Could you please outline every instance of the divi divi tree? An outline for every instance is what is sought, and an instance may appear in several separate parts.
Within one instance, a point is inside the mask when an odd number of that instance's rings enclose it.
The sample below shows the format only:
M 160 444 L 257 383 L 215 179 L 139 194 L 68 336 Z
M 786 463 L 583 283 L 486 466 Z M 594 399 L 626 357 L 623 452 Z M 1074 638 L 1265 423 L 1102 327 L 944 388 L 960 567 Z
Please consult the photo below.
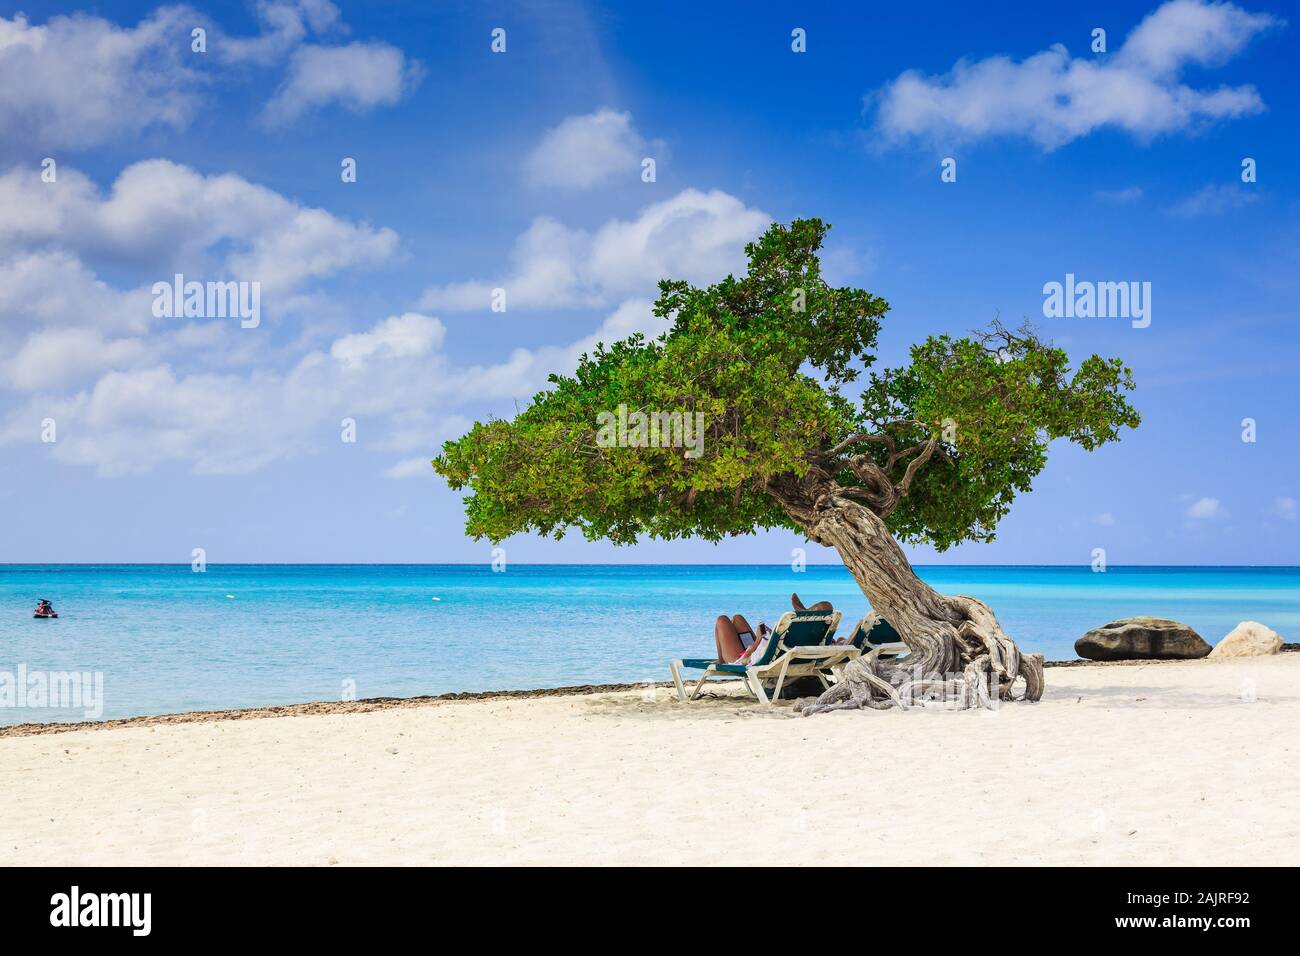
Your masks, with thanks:
M 639 537 L 710 539 L 784 526 L 836 550 L 877 613 L 895 628 L 911 653 L 890 661 L 873 652 L 847 666 L 842 679 L 804 712 L 851 707 L 885 708 L 956 689 L 967 702 L 1011 699 L 1017 679 L 1026 682 L 1022 696 L 1037 700 L 1044 686 L 1041 656 L 1023 654 L 986 604 L 971 597 L 941 595 L 916 576 L 899 544 L 927 542 L 941 551 L 963 541 L 992 541 L 998 522 L 1046 464 L 1050 443 L 1060 438 L 1093 450 L 1140 421 L 1126 397 L 1133 387 L 1130 370 L 1118 359 L 1091 355 L 1072 370 L 1066 352 L 1043 341 L 1028 327 L 1013 331 L 999 324 L 965 337 L 932 336 L 912 347 L 905 367 L 874 371 L 876 340 L 889 304 L 864 289 L 831 287 L 822 277 L 818 253 L 828 226 L 816 218 L 774 225 L 747 247 L 748 272 L 702 289 L 672 278 L 660 282 L 654 313 L 672 324 L 659 338 L 634 335 L 584 355 L 573 375 L 558 375 L 512 420 L 486 420 L 444 446 L 433 467 L 456 489 L 466 489 L 467 533 L 494 541 L 525 531 L 558 537 L 575 528 L 588 538 L 632 545 Z M 688 449 L 676 441 L 609 441 L 609 416 L 620 407 L 648 416 L 704 423 L 703 441 Z

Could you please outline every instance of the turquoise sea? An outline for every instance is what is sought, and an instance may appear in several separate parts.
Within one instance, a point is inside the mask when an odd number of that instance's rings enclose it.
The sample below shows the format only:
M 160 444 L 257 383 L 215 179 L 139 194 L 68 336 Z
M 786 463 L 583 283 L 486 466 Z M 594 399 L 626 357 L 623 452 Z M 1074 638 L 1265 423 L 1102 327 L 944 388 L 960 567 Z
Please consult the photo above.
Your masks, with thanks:
M 844 614 L 846 630 L 869 606 L 843 567 L 817 566 L 796 574 L 789 566 L 510 565 L 503 573 L 479 565 L 211 565 L 199 574 L 186 565 L 0 565 L 0 724 L 86 719 L 85 708 L 39 706 L 41 699 L 5 699 L 5 674 L 12 694 L 19 675 L 83 672 L 103 674 L 102 718 L 339 699 L 349 692 L 360 698 L 667 679 L 670 658 L 712 654 L 716 614 L 739 612 L 774 624 L 795 589 L 808 602 L 829 598 Z M 918 573 L 941 592 L 969 594 L 988 602 L 1020 646 L 1057 660 L 1073 658 L 1073 640 L 1091 627 L 1128 615 L 1147 614 L 1184 620 L 1213 644 L 1242 619 L 1260 620 L 1294 641 L 1300 633 L 1300 568 L 1113 567 L 1100 574 L 1088 567 L 918 567 Z M 61 616 L 55 621 L 32 620 L 37 598 L 50 598 Z

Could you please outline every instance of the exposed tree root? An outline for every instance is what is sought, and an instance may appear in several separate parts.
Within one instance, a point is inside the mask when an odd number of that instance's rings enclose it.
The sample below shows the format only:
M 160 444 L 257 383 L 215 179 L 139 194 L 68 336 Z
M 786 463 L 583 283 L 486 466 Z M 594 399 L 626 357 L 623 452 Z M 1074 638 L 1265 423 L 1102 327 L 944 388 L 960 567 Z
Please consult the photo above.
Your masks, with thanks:
M 937 703 L 947 709 L 996 708 L 1001 701 L 1020 700 L 1039 701 L 1044 689 L 1043 656 L 1022 654 L 1012 639 L 1001 628 L 988 606 L 973 598 L 960 596 L 946 599 L 959 616 L 958 624 L 938 620 L 916 647 L 905 633 L 900 634 L 914 651 L 898 661 L 883 661 L 877 649 L 846 665 L 838 682 L 815 700 L 796 704 L 796 709 L 805 716 L 829 711 L 851 709 L 911 709 Z M 941 671 L 931 661 L 956 661 L 961 670 Z M 1018 699 L 1012 690 L 1018 679 L 1024 681 L 1025 690 Z

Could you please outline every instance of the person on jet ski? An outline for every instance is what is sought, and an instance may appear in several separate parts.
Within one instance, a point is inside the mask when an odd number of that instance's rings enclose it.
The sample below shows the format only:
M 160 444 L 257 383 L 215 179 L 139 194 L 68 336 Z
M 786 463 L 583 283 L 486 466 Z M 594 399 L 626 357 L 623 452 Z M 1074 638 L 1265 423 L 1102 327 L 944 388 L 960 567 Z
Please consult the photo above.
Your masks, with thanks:
M 41 599 L 38 604 L 35 613 L 39 615 L 44 615 L 53 614 L 54 610 L 50 602 L 45 599 Z

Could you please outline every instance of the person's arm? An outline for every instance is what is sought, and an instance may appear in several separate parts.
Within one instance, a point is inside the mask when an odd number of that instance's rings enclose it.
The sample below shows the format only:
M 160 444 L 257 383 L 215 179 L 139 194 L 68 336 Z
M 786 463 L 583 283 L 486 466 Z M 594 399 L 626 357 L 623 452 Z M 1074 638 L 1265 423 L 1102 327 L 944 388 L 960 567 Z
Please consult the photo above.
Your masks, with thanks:
M 737 660 L 736 663 L 744 664 L 749 662 L 750 658 L 754 655 L 756 649 L 765 648 L 767 639 L 770 632 L 767 626 L 764 622 L 760 622 L 755 640 L 744 652 Z

